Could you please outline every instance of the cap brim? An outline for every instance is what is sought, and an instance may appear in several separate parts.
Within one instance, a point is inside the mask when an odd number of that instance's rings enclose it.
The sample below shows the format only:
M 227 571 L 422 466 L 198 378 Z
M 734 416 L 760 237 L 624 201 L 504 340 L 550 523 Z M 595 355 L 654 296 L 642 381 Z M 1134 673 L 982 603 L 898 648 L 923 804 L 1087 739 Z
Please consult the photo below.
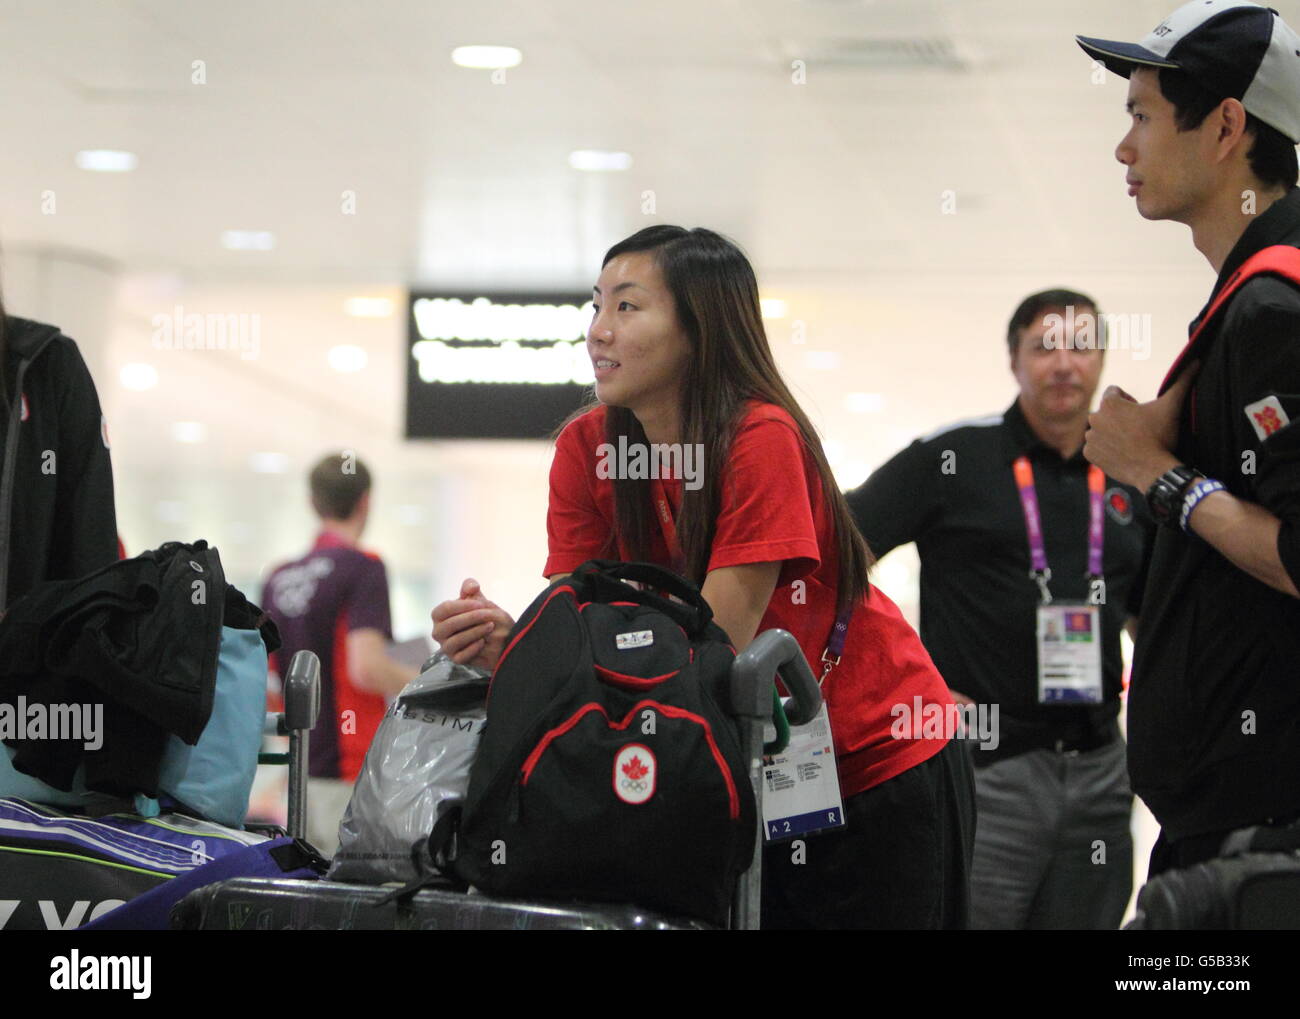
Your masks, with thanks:
M 1147 67 L 1154 68 L 1180 68 L 1179 64 L 1136 44 L 1076 36 L 1076 41 L 1087 54 L 1102 63 L 1109 70 L 1127 79 L 1134 69 Z

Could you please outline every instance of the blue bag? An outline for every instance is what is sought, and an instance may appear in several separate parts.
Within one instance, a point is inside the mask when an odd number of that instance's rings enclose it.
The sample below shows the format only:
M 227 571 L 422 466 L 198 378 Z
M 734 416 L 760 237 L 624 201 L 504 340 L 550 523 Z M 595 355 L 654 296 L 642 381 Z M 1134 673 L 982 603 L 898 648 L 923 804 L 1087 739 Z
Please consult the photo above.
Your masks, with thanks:
M 295 878 L 301 880 L 319 880 L 327 864 L 307 842 L 283 837 L 239 849 L 153 888 L 80 928 L 88 931 L 111 930 L 167 930 L 172 908 L 191 891 L 229 879 L 247 877 L 274 878 Z
M 266 710 L 267 650 L 260 632 L 223 627 L 212 712 L 197 745 L 189 746 L 174 735 L 170 736 L 162 758 L 159 776 L 159 789 L 190 810 L 220 824 L 235 827 L 242 826 L 247 814 L 249 796 L 254 781 Z

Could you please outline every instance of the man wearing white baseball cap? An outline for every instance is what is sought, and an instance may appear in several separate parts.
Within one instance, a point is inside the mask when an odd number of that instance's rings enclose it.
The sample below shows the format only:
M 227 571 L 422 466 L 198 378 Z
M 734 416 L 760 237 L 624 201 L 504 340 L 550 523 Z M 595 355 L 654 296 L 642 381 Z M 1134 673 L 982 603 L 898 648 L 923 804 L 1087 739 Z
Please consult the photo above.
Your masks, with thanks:
M 1078 36 L 1085 52 L 1128 80 L 1129 129 L 1115 151 L 1141 216 L 1182 222 L 1219 276 L 1213 296 L 1192 325 L 1192 337 L 1152 402 L 1140 403 L 1112 386 L 1091 418 L 1084 453 L 1109 475 L 1142 491 L 1161 526 L 1152 555 L 1135 652 L 1129 710 L 1129 767 L 1133 785 L 1162 826 L 1149 866 L 1151 875 L 1216 857 L 1230 832 L 1247 827 L 1292 828 L 1300 817 L 1300 423 L 1300 301 L 1300 196 L 1295 145 L 1300 139 L 1300 40 L 1276 12 L 1251 3 L 1194 0 L 1175 11 L 1137 45 Z

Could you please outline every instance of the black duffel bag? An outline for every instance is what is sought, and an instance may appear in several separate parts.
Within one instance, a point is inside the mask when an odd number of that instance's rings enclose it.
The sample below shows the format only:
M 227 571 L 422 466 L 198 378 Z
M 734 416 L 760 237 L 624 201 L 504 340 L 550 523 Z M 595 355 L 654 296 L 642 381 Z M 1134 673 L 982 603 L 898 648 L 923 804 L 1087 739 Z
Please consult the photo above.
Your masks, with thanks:
M 461 879 L 490 893 L 632 903 L 725 924 L 733 884 L 752 862 L 757 810 L 728 695 L 728 679 L 735 653 L 695 585 L 655 565 L 593 560 L 546 588 L 515 624 L 491 682 L 485 728 L 471 773 L 454 866 Z

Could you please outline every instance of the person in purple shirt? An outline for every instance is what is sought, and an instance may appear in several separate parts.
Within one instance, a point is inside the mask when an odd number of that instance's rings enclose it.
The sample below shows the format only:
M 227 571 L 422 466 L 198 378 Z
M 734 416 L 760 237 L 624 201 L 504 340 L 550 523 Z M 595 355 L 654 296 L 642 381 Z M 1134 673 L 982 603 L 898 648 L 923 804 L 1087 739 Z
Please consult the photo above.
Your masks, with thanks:
M 417 671 L 388 657 L 391 626 L 386 570 L 379 557 L 356 547 L 370 514 L 371 472 L 352 454 L 347 452 L 324 457 L 310 474 L 311 501 L 321 528 L 309 553 L 274 570 L 264 586 L 262 602 L 278 626 L 284 644 L 274 658 L 278 671 L 298 650 L 311 650 L 321 659 L 321 714 L 310 740 L 307 839 L 327 854 L 337 846 L 337 827 L 373 736 L 386 709 L 386 699 L 396 696 Z

